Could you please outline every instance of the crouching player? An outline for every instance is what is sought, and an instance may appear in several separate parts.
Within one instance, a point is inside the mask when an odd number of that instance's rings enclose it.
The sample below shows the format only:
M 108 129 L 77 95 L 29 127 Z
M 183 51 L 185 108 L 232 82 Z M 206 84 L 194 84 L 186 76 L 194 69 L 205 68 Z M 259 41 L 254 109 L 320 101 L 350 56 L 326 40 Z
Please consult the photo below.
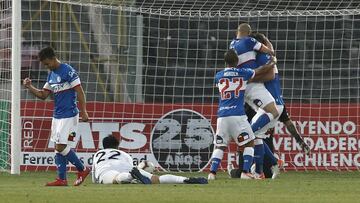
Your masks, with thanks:
M 225 53 L 225 60 L 227 67 L 223 70 L 217 73 L 215 79 L 216 86 L 218 87 L 220 96 L 219 101 L 217 125 L 216 136 L 214 140 L 215 148 L 212 157 L 210 172 L 207 179 L 211 180 L 215 179 L 217 170 L 223 157 L 224 151 L 228 145 L 228 142 L 232 139 L 236 142 L 238 146 L 245 146 L 243 155 L 244 163 L 241 176 L 242 179 L 252 179 L 254 178 L 250 172 L 250 168 L 253 162 L 254 150 L 253 145 L 253 141 L 255 137 L 244 111 L 244 95 L 247 84 L 250 81 L 256 81 L 258 76 L 260 76 L 265 72 L 272 68 L 276 61 L 272 61 L 255 71 L 248 68 L 236 68 L 238 61 L 237 53 L 231 49 Z
M 105 148 L 96 152 L 93 158 L 92 175 L 92 182 L 102 184 L 119 184 L 139 182 L 145 184 L 167 184 L 165 183 L 174 184 L 206 184 L 208 183 L 206 178 L 200 177 L 197 178 L 193 177 L 187 178 L 187 177 L 171 175 L 167 174 L 168 175 L 157 176 L 140 169 L 134 168 L 132 157 L 127 153 L 123 151 L 118 150 L 119 142 L 114 136 L 110 135 L 103 139 L 103 147 Z

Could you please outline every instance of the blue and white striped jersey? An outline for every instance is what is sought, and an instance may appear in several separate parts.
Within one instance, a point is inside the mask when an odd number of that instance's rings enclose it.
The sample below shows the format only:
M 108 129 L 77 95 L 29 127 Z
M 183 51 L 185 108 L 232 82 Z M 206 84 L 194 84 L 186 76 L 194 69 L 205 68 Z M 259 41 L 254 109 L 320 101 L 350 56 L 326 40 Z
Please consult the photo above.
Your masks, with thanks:
M 237 68 L 225 68 L 225 69 L 217 73 L 215 77 L 215 83 L 219 90 L 220 97 L 219 98 L 218 113 L 218 117 L 237 116 L 245 115 L 244 106 L 244 95 L 248 80 L 254 77 L 255 73 L 252 69 L 244 68 L 239 69 Z
M 234 39 L 230 44 L 230 49 L 234 49 L 236 52 L 238 56 L 239 62 L 238 60 L 238 65 L 237 67 L 247 68 L 251 68 L 253 69 L 257 67 L 256 61 L 256 51 L 260 51 L 262 44 L 255 39 L 251 37 L 242 37 L 244 38 Z
M 53 117 L 59 119 L 64 118 L 68 118 L 76 116 L 79 112 L 76 102 L 77 98 L 75 90 L 73 88 L 81 84 L 79 77 L 77 73 L 74 68 L 67 64 L 62 63 L 58 68 L 52 71 L 48 74 L 47 81 L 43 88 L 44 90 L 51 91 L 54 95 L 54 103 L 55 101 Z
M 276 64 L 274 68 L 275 70 L 275 78 L 272 80 L 265 82 L 264 84 L 267 90 L 270 92 L 274 99 L 276 104 L 279 105 L 284 105 L 283 96 L 282 98 L 282 93 L 281 89 L 280 80 L 277 67 L 276 68 Z M 262 53 L 258 53 L 256 59 L 258 66 L 261 66 L 266 64 L 271 60 L 271 56 L 268 54 Z

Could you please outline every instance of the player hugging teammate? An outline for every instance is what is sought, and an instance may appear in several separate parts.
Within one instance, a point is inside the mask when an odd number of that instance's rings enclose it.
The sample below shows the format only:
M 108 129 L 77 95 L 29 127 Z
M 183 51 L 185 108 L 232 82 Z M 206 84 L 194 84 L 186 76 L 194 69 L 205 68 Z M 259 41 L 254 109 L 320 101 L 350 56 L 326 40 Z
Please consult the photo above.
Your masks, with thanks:
M 232 41 L 230 45 L 230 49 L 225 55 L 225 61 L 228 67 L 218 73 L 215 78 L 220 95 L 219 104 L 216 136 L 214 140 L 215 148 L 212 157 L 212 161 L 208 178 L 210 180 L 215 179 L 217 170 L 223 157 L 224 150 L 227 146 L 230 136 L 234 139 L 238 146 L 243 149 L 239 154 L 239 169 L 233 169 L 232 164 L 228 168 L 231 177 L 239 177 L 243 179 L 264 179 L 265 177 L 263 165 L 265 157 L 268 165 L 271 169 L 269 177 L 275 178 L 278 174 L 284 162 L 276 158 L 268 146 L 263 140 L 268 137 L 268 129 L 273 128 L 278 119 L 285 123 L 292 135 L 305 152 L 309 154 L 309 148 L 299 134 L 291 120 L 289 118 L 285 108 L 281 93 L 279 78 L 274 55 L 274 51 L 271 42 L 263 35 L 258 33 L 250 36 L 251 32 L 251 28 L 248 24 L 244 23 L 238 26 L 237 33 L 237 38 Z M 237 60 L 237 64 L 230 64 L 227 55 L 234 51 Z M 250 81 L 244 72 L 251 72 L 255 73 Z M 250 173 L 250 167 L 255 162 L 255 173 Z M 245 115 L 244 102 L 248 105 L 249 109 Z M 246 114 L 251 114 L 251 110 L 253 112 L 249 122 Z M 231 68 L 234 73 L 229 73 Z M 251 124 L 251 130 L 248 129 Z

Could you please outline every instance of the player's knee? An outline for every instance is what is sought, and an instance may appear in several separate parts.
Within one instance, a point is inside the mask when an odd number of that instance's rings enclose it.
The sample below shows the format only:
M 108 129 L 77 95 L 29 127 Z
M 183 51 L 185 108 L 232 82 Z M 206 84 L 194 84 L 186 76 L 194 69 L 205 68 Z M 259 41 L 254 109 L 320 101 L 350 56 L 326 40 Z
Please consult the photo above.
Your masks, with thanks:
M 216 146 L 215 149 L 218 149 L 223 151 L 226 150 L 226 146 Z
M 265 106 L 264 110 L 267 112 L 272 114 L 274 118 L 277 118 L 279 116 L 279 112 L 277 107 L 276 106 L 274 102 L 271 103 Z
M 64 151 L 64 149 L 68 146 L 65 144 L 56 144 L 55 149 L 56 151 L 60 153 Z
M 244 147 L 254 147 L 254 140 L 251 140 L 251 141 L 245 144 Z

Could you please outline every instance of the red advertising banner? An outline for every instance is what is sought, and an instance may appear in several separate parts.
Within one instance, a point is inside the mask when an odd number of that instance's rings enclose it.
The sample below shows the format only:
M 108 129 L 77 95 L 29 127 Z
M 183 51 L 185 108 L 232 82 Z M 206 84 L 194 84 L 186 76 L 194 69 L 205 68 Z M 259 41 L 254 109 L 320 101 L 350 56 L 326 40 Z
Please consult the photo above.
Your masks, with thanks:
M 92 165 L 92 155 L 102 146 L 101 139 L 111 133 L 121 139 L 120 149 L 130 153 L 136 162 L 142 159 L 150 160 L 160 168 L 171 171 L 195 171 L 207 169 L 213 148 L 212 142 L 216 127 L 216 118 L 217 106 L 200 104 L 139 104 L 105 103 L 96 102 L 89 103 L 87 107 L 91 118 L 90 122 L 80 122 L 78 129 L 76 150 L 79 156 L 86 165 Z M 274 145 L 276 153 L 286 162 L 286 170 L 354 170 L 360 166 L 360 156 L 359 151 L 360 143 L 359 130 L 360 104 L 294 104 L 287 107 L 292 119 L 297 125 L 299 130 L 312 149 L 312 153 L 308 156 L 302 153 L 295 141 L 288 133 L 282 123 L 278 123 L 275 127 L 275 134 Z M 54 168 L 54 145 L 50 140 L 50 132 L 53 106 L 51 102 L 22 102 L 22 109 L 22 170 L 41 170 Z M 228 161 L 235 163 L 236 146 L 232 144 L 224 157 L 221 167 L 226 168 Z

